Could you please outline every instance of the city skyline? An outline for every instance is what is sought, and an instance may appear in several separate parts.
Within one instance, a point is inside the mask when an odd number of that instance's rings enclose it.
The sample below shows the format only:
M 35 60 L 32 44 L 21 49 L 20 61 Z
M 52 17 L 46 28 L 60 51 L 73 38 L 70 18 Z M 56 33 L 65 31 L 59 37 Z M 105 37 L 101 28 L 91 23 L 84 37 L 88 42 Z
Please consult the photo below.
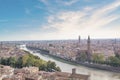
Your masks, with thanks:
M 89 35 L 93 38 L 119 38 L 120 36 L 120 14 L 120 1 L 118 0 L 106 0 L 102 1 L 98 0 L 0 0 L 0 37 L 1 35 L 0 41 L 15 40 L 50 40 L 73 39 L 77 39 L 79 35 L 83 38 L 85 38 Z

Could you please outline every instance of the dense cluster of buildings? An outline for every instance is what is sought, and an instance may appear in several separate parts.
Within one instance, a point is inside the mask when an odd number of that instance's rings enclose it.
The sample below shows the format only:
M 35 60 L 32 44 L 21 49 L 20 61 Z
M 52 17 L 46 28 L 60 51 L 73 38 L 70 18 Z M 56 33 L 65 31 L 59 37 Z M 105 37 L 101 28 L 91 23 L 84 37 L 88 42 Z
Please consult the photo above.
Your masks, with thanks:
M 8 66 L 6 66 L 0 65 L 0 80 L 89 80 L 89 75 L 85 75 L 79 74 L 76 73 L 76 69 L 74 69 L 73 68 L 72 73 L 60 72 L 51 72 L 39 71 L 38 67 L 25 67 L 21 69 L 15 69 Z
M 3 57 L 3 58 L 14 57 L 19 57 L 25 54 L 26 54 L 26 52 L 22 50 L 18 49 L 20 48 L 14 44 L 4 43 L 1 42 L 0 45 L 0 58 Z
M 120 54 L 120 40 L 118 39 L 114 40 L 116 39 L 90 39 L 90 36 L 88 36 L 88 39 L 81 39 L 79 35 L 79 39 L 77 40 L 66 40 L 50 41 L 41 41 L 31 42 L 26 45 L 29 46 L 30 46 L 46 50 L 48 50 L 50 54 L 58 56 L 64 58 L 66 58 L 74 60 L 77 58 L 75 57 L 79 55 L 78 54 L 82 53 L 86 53 L 89 61 L 90 59 L 92 54 L 97 53 L 95 54 L 100 54 L 104 55 L 105 59 L 106 58 L 110 56 L 115 56 L 116 54 Z

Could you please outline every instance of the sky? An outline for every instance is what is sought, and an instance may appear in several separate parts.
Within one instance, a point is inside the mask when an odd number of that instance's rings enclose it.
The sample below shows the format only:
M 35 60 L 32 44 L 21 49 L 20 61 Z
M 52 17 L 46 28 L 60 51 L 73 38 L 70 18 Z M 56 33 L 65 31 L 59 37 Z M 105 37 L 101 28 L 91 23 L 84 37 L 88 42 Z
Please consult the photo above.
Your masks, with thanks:
M 22 40 L 52 40 L 71 39 L 77 39 L 79 35 L 83 38 L 87 38 L 88 34 L 89 35 L 93 38 L 120 38 L 120 0 L 0 0 L 0 41 Z

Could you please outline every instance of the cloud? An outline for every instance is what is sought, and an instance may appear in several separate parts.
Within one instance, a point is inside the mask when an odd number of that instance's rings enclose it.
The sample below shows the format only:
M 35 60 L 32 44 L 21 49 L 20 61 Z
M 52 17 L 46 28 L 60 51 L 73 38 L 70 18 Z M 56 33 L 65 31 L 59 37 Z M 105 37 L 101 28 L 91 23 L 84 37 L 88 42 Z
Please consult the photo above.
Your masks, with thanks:
M 85 11 L 89 11 L 93 10 L 93 8 L 88 6 L 84 8 Z
M 63 4 L 67 6 L 69 6 L 79 1 L 80 0 L 65 0 L 67 1 L 63 0 L 54 0 L 55 2 Z M 50 0 L 37 0 L 43 3 L 48 6 L 50 4 Z
M 106 14 L 107 15 L 111 12 L 115 11 L 119 6 L 120 8 L 120 1 L 117 1 L 113 3 L 106 6 L 104 6 L 100 9 L 99 7 L 94 13 L 95 13 L 95 17 L 100 16 L 102 16 Z
M 92 8 L 88 7 L 86 7 L 86 9 L 82 11 L 66 11 L 60 12 L 55 15 L 52 15 L 48 17 L 48 24 L 43 26 L 43 28 L 44 32 L 47 28 L 47 30 L 50 29 L 50 30 L 52 29 L 56 29 L 57 31 L 52 33 L 52 35 L 61 35 L 61 38 L 63 38 L 63 34 L 65 37 L 65 35 L 69 37 L 72 35 L 79 35 L 79 34 L 87 36 L 87 35 L 91 35 L 95 36 L 99 35 L 100 37 L 100 35 L 104 37 L 110 33 L 114 33 L 116 29 L 115 28 L 113 32 L 112 29 L 108 29 L 104 30 L 104 27 L 114 21 L 118 19 L 120 19 L 120 15 L 115 14 L 113 13 L 120 5 L 120 1 L 116 1 L 116 2 L 109 4 L 105 6 L 101 7 L 98 8 L 93 10 Z M 105 35 L 103 34 L 108 33 Z M 119 31 L 118 29 L 117 31 Z M 113 36 L 112 34 L 111 36 Z M 110 37 L 109 35 L 108 37 Z M 99 34 L 96 34 L 97 33 Z
M 37 0 L 39 1 L 46 5 L 49 5 L 49 1 L 48 3 L 49 0 Z
M 55 0 L 59 3 L 61 3 L 67 6 L 69 6 L 79 1 L 80 0 L 65 0 L 67 1 L 63 0 Z
M 41 10 L 47 11 L 45 12 L 49 14 L 50 13 L 54 13 L 55 10 L 56 12 L 57 8 L 56 10 L 57 6 L 53 5 L 52 1 L 53 2 L 56 0 L 51 1 L 53 0 L 38 0 L 38 1 L 43 3 L 45 6 L 37 5 L 35 7 Z
M 72 11 L 66 11 L 58 12 L 57 14 L 51 15 L 47 18 L 48 21 L 49 22 L 42 26 L 41 30 L 42 32 L 37 33 L 37 32 L 28 36 L 30 37 L 28 38 L 33 39 L 38 38 L 38 36 L 41 36 L 43 40 L 44 39 L 73 39 L 77 38 L 78 35 L 82 35 L 84 38 L 88 35 L 90 35 L 94 38 L 107 38 L 116 37 L 116 32 L 119 32 L 120 30 L 117 26 L 113 28 L 113 27 L 105 27 L 107 26 L 111 23 L 118 19 L 120 19 L 120 15 L 114 12 L 120 7 L 120 1 L 116 0 L 118 1 L 116 1 L 112 3 L 101 7 L 95 8 L 90 7 L 88 6 L 83 9 L 84 10 Z M 39 39 L 41 39 L 40 37 Z

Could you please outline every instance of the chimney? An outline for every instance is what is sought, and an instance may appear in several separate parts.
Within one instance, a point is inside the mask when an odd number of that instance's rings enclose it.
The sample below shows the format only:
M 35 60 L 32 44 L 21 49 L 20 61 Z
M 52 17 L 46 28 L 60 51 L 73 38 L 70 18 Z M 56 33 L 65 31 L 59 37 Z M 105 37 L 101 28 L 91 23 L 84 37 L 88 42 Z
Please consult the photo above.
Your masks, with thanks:
M 76 74 L 76 68 L 73 68 L 72 70 L 72 74 Z

